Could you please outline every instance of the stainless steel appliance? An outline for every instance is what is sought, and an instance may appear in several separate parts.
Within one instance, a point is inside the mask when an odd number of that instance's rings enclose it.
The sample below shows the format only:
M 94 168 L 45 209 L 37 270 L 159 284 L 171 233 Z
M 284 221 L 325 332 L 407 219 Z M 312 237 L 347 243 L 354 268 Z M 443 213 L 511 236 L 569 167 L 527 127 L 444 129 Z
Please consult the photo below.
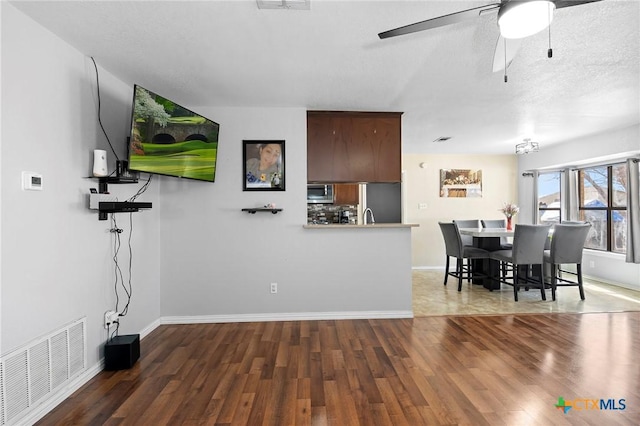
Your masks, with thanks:
M 334 186 L 331 184 L 308 184 L 307 193 L 307 203 L 321 203 L 330 204 L 334 203 Z
M 366 207 L 370 208 L 375 215 L 375 223 L 402 223 L 402 187 L 400 183 L 368 183 L 366 186 Z

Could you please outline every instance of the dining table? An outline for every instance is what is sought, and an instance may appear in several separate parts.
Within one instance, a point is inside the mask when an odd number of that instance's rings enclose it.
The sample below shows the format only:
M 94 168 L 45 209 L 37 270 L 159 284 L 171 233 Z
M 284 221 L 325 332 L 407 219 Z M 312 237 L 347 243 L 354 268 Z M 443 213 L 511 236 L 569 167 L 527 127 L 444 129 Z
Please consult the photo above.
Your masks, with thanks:
M 515 231 L 504 228 L 459 228 L 460 235 L 465 235 L 473 237 L 473 246 L 479 248 L 489 251 L 494 251 L 501 250 L 502 238 L 512 238 Z M 484 287 L 490 290 L 500 289 L 500 265 L 498 260 L 488 259 L 473 259 L 472 264 L 473 270 L 479 274 L 483 278 L 475 278 L 472 280 L 474 284 L 480 284 Z

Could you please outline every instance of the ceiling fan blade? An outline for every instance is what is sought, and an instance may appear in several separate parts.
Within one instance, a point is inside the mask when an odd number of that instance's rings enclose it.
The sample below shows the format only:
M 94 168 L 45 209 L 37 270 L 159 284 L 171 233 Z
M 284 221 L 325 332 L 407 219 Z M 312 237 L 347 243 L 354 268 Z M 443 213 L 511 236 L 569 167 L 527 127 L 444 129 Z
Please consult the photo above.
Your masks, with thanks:
M 496 8 L 501 4 L 499 3 L 495 3 L 449 14 L 404 26 L 383 32 L 378 34 L 380 39 L 383 39 L 417 32 L 440 27 L 460 22 L 478 17 L 482 12 Z
M 511 63 L 518 51 L 521 45 L 523 39 L 506 39 L 501 36 L 499 36 L 494 53 L 493 72 L 498 72 L 505 69 L 505 62 L 507 68 Z M 506 41 L 506 53 L 505 50 L 505 39 Z
M 556 9 L 567 7 L 575 6 L 583 4 L 597 2 L 603 0 L 555 0 L 554 3 L 555 3 Z

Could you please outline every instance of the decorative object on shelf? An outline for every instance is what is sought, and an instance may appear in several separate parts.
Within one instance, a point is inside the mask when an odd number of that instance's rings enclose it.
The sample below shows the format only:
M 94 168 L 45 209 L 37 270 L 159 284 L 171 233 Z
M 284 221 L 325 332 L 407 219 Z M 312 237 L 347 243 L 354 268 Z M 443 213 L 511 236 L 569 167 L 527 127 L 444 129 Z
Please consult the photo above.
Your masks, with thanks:
M 440 197 L 469 198 L 473 198 L 482 197 L 482 170 L 454 169 L 440 169 Z
M 280 208 L 272 208 L 266 207 L 262 208 L 260 207 L 256 207 L 254 208 L 246 208 L 240 209 L 244 212 L 247 212 L 251 214 L 255 214 L 257 212 L 271 212 L 272 214 L 276 214 L 284 209 Z
M 140 173 L 137 171 L 131 171 L 129 168 L 129 162 L 126 160 L 116 160 L 116 177 L 125 180 L 138 180 Z
M 105 177 L 108 175 L 107 164 L 107 154 L 105 150 L 94 149 L 93 172 L 93 177 Z
M 510 203 L 504 203 L 503 207 L 500 209 L 505 216 L 507 220 L 507 230 L 512 230 L 512 217 L 516 215 L 519 211 L 519 207 L 517 205 Z
M 285 191 L 285 140 L 243 140 L 243 191 Z
M 531 139 L 527 138 L 525 138 L 523 143 L 517 144 L 515 150 L 516 154 L 521 155 L 527 154 L 531 152 L 538 152 L 539 150 L 539 143 L 537 142 L 531 142 Z

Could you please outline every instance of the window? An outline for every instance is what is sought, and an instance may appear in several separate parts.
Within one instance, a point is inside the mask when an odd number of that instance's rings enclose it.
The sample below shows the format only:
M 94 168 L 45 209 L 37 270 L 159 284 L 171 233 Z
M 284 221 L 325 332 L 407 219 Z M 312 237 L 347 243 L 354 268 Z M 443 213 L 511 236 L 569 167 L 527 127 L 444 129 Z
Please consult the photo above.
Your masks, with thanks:
M 561 172 L 557 171 L 556 172 L 540 173 L 538 176 L 538 193 L 537 197 L 538 201 L 538 224 L 553 224 L 561 221 Z
M 580 219 L 591 223 L 592 226 L 584 247 L 599 250 L 620 253 L 626 253 L 626 227 L 627 222 L 626 201 L 627 184 L 626 163 L 608 165 L 579 169 L 579 215 Z

